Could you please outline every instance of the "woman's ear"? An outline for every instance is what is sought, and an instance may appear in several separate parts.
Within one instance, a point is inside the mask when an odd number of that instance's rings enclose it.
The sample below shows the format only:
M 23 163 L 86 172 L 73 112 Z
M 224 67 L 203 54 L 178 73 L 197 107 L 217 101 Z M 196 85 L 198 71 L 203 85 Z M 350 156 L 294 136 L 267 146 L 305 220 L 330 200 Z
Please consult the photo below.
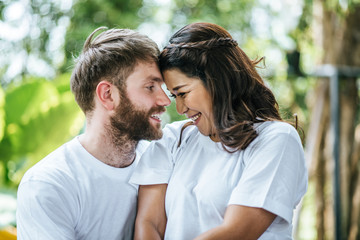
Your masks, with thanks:
M 96 95 L 99 102 L 103 107 L 110 111 L 115 109 L 116 105 L 115 101 L 114 100 L 114 87 L 110 82 L 106 81 L 103 81 L 99 82 L 96 88 Z

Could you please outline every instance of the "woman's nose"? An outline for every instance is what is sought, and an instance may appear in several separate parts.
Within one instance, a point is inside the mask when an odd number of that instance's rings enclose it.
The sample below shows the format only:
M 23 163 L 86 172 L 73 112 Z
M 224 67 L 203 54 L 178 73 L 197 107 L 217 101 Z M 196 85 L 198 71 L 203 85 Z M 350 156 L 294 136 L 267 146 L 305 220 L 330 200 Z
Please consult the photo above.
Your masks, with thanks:
M 181 99 L 176 99 L 176 106 L 177 112 L 181 115 L 185 114 L 186 113 L 188 109 L 184 103 L 185 102 Z

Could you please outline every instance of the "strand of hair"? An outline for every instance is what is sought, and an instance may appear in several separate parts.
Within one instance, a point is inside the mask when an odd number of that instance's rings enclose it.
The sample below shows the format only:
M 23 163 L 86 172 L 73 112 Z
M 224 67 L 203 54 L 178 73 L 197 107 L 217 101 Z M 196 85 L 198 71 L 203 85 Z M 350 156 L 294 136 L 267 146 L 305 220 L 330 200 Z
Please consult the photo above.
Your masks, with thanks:
M 213 38 L 213 39 L 196 42 L 185 43 L 171 44 L 165 47 L 169 49 L 173 48 L 188 49 L 200 49 L 204 50 L 222 47 L 235 47 L 238 45 L 236 40 L 230 38 L 226 38 L 223 37 L 219 38 Z

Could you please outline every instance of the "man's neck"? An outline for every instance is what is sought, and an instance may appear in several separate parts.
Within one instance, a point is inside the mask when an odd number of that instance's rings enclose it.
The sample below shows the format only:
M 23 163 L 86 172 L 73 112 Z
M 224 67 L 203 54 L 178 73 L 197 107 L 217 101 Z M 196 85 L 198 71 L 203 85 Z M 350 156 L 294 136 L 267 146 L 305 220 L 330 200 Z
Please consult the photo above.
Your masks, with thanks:
M 138 141 L 131 140 L 126 136 L 114 139 L 105 131 L 92 131 L 91 129 L 87 129 L 84 134 L 79 137 L 79 140 L 83 147 L 92 155 L 99 160 L 106 164 L 114 167 L 121 168 L 126 167 L 132 164 L 135 159 L 136 155 L 136 148 Z

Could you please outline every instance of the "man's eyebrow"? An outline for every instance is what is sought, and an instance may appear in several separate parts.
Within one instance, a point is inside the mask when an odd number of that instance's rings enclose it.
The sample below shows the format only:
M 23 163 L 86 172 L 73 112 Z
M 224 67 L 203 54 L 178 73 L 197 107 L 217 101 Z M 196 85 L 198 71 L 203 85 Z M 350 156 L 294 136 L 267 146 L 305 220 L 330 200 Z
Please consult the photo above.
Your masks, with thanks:
M 164 82 L 162 78 L 159 78 L 154 76 L 150 76 L 148 79 L 152 81 L 159 82 L 163 83 Z

